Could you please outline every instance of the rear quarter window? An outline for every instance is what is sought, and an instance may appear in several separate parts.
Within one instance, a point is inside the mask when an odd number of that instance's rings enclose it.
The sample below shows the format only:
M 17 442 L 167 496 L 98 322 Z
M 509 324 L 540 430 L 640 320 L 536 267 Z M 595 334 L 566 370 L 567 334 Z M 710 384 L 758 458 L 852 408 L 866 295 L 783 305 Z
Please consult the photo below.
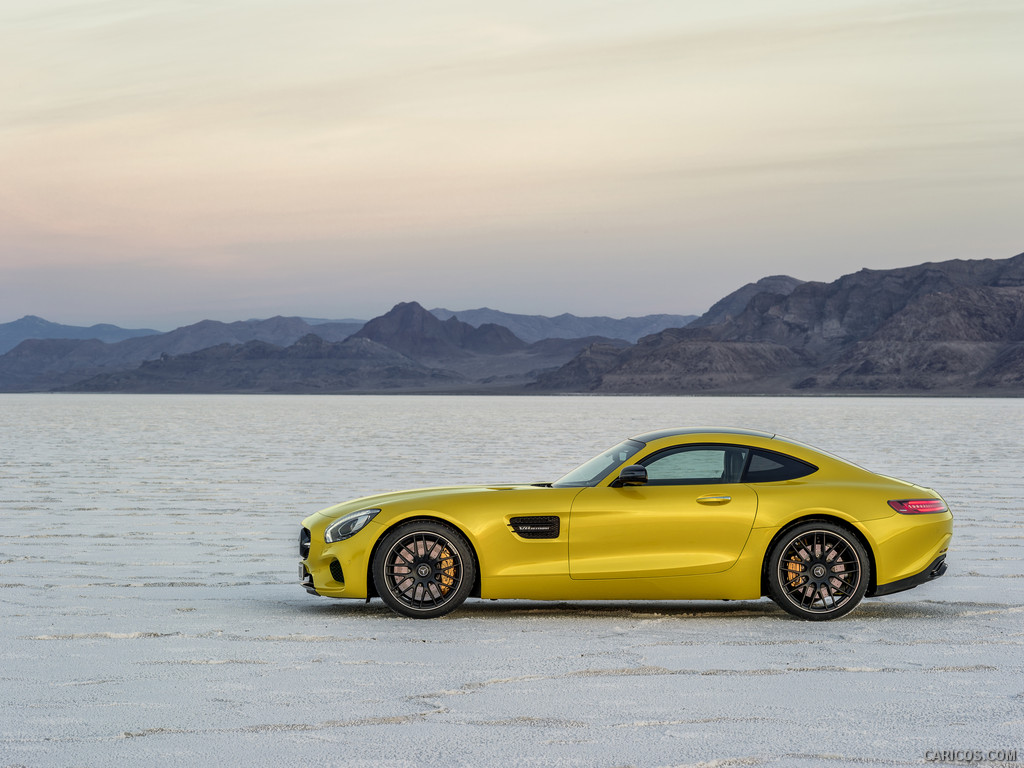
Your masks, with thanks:
M 775 482 L 795 479 L 809 475 L 817 471 L 817 467 L 801 460 L 783 454 L 757 449 L 751 451 L 750 460 L 743 478 L 743 482 L 752 483 Z

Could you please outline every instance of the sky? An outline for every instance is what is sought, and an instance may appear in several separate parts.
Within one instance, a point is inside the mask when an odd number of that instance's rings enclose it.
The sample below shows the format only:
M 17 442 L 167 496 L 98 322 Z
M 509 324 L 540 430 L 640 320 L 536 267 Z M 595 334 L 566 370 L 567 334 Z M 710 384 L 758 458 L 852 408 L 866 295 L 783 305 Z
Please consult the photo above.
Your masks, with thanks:
M 795 0 L 431 0 L 5 0 L 0 6 L 0 323 L 29 314 L 79 326 L 102 322 L 166 330 L 203 319 L 233 320 L 280 315 L 369 319 L 403 300 L 456 310 L 486 306 L 514 313 L 591 315 L 696 314 L 747 282 L 776 273 L 825 282 L 862 268 L 882 269 L 956 258 L 1007 258 L 1024 250 L 1024 10 L 1020 0 L 929 1 Z

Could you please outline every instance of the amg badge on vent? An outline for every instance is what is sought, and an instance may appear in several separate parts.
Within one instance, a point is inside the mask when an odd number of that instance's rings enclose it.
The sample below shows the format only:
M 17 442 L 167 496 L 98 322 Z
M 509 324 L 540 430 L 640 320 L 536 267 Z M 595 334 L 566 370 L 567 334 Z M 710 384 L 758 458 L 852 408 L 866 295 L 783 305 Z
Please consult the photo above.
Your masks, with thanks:
M 515 533 L 523 538 L 532 539 L 553 539 L 558 538 L 560 531 L 560 518 L 556 516 L 538 516 L 534 517 L 515 517 L 510 520 L 510 525 Z

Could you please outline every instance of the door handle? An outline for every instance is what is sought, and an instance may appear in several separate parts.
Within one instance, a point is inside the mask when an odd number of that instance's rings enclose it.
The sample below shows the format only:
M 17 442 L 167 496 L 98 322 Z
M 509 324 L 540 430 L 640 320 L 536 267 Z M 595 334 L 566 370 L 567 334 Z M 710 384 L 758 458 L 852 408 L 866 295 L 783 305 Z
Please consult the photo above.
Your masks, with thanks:
M 701 504 L 708 505 L 722 505 L 731 502 L 731 496 L 714 494 L 709 494 L 697 498 L 696 501 Z

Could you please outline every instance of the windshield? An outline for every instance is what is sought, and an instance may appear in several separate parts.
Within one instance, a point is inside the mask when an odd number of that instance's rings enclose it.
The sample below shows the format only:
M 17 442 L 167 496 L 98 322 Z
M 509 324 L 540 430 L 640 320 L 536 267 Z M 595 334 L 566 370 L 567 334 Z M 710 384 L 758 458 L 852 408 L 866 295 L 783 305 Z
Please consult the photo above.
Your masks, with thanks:
M 621 443 L 588 461 L 552 483 L 552 487 L 590 487 L 595 485 L 612 470 L 622 464 L 644 447 L 644 443 L 633 440 L 626 440 Z

